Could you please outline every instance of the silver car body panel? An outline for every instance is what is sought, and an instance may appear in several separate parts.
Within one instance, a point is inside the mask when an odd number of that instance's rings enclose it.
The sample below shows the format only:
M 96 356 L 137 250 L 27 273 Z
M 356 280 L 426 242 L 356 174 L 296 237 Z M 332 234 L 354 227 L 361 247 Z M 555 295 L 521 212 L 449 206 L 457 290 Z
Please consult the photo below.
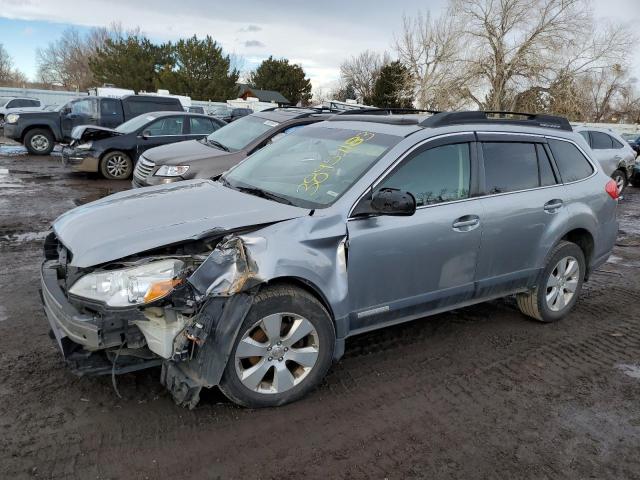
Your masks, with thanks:
M 207 298 L 225 313 L 215 317 L 217 322 L 228 321 L 234 325 L 218 326 L 214 337 L 216 354 L 223 367 L 240 324 L 250 305 L 253 286 L 281 280 L 297 282 L 316 293 L 334 321 L 337 335 L 336 357 L 341 356 L 346 336 L 526 290 L 534 284 L 550 250 L 569 233 L 584 232 L 593 240 L 586 259 L 591 270 L 606 260 L 613 247 L 617 231 L 616 202 L 604 190 L 609 179 L 593 159 L 589 147 L 578 133 L 533 127 L 500 125 L 461 125 L 433 128 L 348 120 L 318 123 L 303 128 L 336 128 L 374 131 L 399 136 L 399 141 L 330 206 L 311 210 L 295 207 L 249 195 L 210 181 L 190 181 L 116 194 L 66 213 L 53 224 L 58 238 L 71 252 L 74 267 L 91 267 L 160 247 L 214 234 L 225 237 L 187 280 L 202 298 Z M 578 147 L 593 166 L 593 175 L 575 182 L 506 193 L 483 195 L 421 207 L 409 217 L 375 216 L 353 218 L 351 214 L 358 201 L 417 148 L 463 139 L 477 146 L 478 133 L 524 136 L 541 143 L 550 138 L 570 142 Z M 188 364 L 175 364 L 167 370 L 165 384 L 196 378 Z M 456 220 L 470 214 L 478 218 L 477 225 L 461 232 L 451 228 Z M 219 364 L 214 370 L 197 370 L 206 385 L 214 385 L 223 373 Z M 236 315 L 219 302 L 226 297 L 232 302 L 243 295 L 242 308 Z M 561 207 L 550 213 L 544 207 L 551 200 L 561 200 Z M 482 161 L 479 154 L 471 162 L 478 166 Z

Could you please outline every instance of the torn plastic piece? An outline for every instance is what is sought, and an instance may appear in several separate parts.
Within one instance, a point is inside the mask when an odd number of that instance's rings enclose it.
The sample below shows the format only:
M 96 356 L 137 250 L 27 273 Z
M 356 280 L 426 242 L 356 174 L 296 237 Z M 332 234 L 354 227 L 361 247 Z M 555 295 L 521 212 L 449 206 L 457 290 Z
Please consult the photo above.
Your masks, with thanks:
M 172 394 L 176 402 L 180 405 L 194 408 L 199 400 L 199 392 L 202 387 L 211 387 L 219 384 L 231 353 L 235 339 L 242 324 L 251 307 L 255 293 L 254 289 L 247 292 L 242 292 L 230 297 L 211 297 L 203 307 L 197 321 L 202 327 L 199 335 L 207 340 L 200 346 L 192 344 L 195 350 L 189 359 L 181 361 L 166 361 L 163 364 L 162 383 Z M 178 336 L 188 342 L 186 336 Z
M 256 264 L 250 257 L 241 237 L 233 235 L 224 238 L 204 262 L 195 271 L 188 281 L 202 294 L 220 296 L 231 296 L 254 285 L 258 273 Z

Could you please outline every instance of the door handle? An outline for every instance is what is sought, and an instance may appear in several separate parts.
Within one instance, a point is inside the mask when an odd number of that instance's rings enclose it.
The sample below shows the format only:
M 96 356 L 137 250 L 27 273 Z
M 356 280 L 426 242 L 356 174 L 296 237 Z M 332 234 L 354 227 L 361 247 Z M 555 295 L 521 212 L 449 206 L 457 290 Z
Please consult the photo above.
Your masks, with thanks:
M 548 213 L 556 213 L 563 205 L 563 201 L 559 199 L 553 199 L 544 204 L 544 211 Z
M 472 230 L 478 227 L 480 223 L 480 218 L 476 215 L 466 215 L 455 220 L 452 224 L 452 229 L 456 231 L 463 232 L 467 232 Z

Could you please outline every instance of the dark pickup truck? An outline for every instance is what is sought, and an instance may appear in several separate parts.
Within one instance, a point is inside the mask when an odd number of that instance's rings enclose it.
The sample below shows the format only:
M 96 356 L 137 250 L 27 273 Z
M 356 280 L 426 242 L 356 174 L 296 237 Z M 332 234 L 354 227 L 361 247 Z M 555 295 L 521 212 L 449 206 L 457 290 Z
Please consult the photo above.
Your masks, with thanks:
M 70 142 L 72 129 L 80 125 L 93 125 L 110 128 L 114 128 L 126 121 L 139 115 L 156 111 L 183 111 L 183 107 L 177 98 L 148 95 L 130 95 L 119 98 L 101 97 L 93 96 L 81 97 L 73 100 L 56 110 L 42 111 L 18 111 L 8 114 L 5 119 L 4 136 L 23 143 L 29 152 L 36 155 L 45 155 L 50 153 L 53 149 L 55 142 Z

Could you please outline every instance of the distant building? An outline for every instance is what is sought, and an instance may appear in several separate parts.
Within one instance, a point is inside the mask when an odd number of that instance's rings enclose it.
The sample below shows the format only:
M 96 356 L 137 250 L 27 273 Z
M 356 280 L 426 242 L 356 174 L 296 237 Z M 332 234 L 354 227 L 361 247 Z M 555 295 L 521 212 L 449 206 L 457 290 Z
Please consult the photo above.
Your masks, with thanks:
M 261 102 L 275 103 L 279 106 L 286 106 L 291 104 L 288 99 L 278 92 L 274 91 L 256 89 L 246 84 L 238 84 L 239 88 L 240 88 L 239 97 L 245 100 L 249 97 L 257 98 Z

